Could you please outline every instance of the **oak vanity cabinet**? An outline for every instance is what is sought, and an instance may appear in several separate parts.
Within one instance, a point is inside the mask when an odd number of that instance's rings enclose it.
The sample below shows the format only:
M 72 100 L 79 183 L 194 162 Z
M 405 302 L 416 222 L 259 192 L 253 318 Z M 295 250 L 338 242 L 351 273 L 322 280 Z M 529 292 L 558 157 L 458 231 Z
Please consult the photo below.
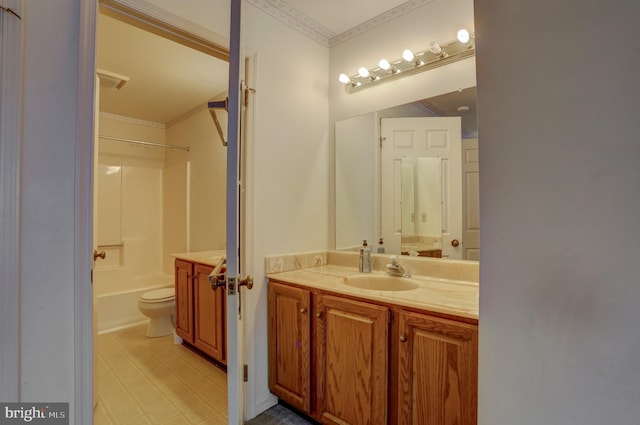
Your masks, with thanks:
M 387 412 L 388 330 L 389 309 L 385 307 L 324 294 L 313 293 L 306 289 L 270 281 L 268 290 L 269 314 L 269 389 L 283 401 L 326 424 L 386 424 Z
M 324 424 L 382 425 L 386 424 L 473 425 L 477 423 L 477 394 L 478 328 L 475 320 L 437 317 L 426 312 L 412 311 L 396 305 L 362 299 L 270 280 L 268 293 L 269 303 L 269 389 L 282 400 Z
M 193 344 L 194 340 L 193 311 L 193 287 L 192 283 L 193 267 L 192 263 L 180 260 L 175 260 L 175 289 L 176 311 L 176 334 L 189 343 Z
M 318 295 L 316 309 L 317 325 L 316 329 L 317 411 L 321 421 L 328 424 L 360 424 L 381 425 L 387 423 L 387 386 L 389 308 L 329 295 Z
M 226 306 L 224 288 L 212 289 L 208 277 L 214 267 L 207 265 L 181 260 L 175 260 L 176 304 L 176 332 L 185 341 L 221 363 L 226 365 L 226 344 L 225 337 L 226 324 L 225 320 L 226 314 Z
M 226 311 L 225 292 L 223 287 L 217 287 L 213 289 L 208 279 L 209 275 L 213 270 L 213 266 L 206 266 L 199 264 L 194 264 L 194 336 L 194 345 L 202 351 L 209 355 L 216 360 L 226 365 L 226 354 L 225 327 Z
M 269 386 L 272 392 L 284 401 L 310 415 L 311 386 L 310 299 L 310 290 L 269 282 L 268 294 L 269 328 Z
M 418 313 L 401 311 L 399 315 L 398 382 L 398 424 L 451 425 L 472 425 L 477 423 L 478 330 L 477 326 Z

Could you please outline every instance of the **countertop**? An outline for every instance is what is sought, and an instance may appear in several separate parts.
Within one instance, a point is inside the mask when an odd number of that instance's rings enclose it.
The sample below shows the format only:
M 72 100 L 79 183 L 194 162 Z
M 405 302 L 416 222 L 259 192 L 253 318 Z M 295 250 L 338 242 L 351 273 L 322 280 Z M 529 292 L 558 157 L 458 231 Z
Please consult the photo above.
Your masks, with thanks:
M 345 284 L 350 276 L 361 275 L 355 268 L 328 264 L 319 266 L 287 271 L 267 273 L 268 278 L 311 288 L 329 291 L 361 298 L 460 317 L 478 320 L 478 302 L 479 286 L 477 282 L 427 277 L 429 276 L 414 276 L 410 278 L 419 283 L 419 288 L 402 291 L 381 291 L 356 288 Z M 369 275 L 384 275 L 380 272 L 373 272 Z
M 216 266 L 222 258 L 226 258 L 226 250 L 214 250 L 212 251 L 202 251 L 196 252 L 178 253 L 170 254 L 175 258 L 188 261 L 212 266 Z

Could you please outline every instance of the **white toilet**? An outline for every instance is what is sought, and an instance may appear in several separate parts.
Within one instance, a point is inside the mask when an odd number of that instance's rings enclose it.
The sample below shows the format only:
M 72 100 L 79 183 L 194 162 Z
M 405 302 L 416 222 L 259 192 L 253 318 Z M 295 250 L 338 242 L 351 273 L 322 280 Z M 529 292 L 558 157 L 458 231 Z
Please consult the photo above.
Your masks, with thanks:
M 174 332 L 175 324 L 174 320 L 175 314 L 175 288 L 168 287 L 150 291 L 144 294 L 139 298 L 138 309 L 146 316 L 150 318 L 146 335 L 148 337 L 159 337 L 169 335 Z

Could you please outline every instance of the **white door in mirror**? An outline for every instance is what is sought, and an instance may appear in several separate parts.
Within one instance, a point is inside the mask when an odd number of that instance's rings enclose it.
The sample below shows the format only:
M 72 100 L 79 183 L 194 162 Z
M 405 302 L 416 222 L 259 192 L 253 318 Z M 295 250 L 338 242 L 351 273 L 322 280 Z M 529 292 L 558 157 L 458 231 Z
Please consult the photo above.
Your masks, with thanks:
M 402 158 L 421 157 L 437 157 L 441 159 L 442 181 L 441 201 L 442 205 L 442 219 L 441 245 L 443 258 L 461 259 L 463 250 L 462 231 L 462 209 L 461 122 L 460 117 L 430 117 L 426 118 L 385 118 L 381 120 L 381 135 L 382 139 L 381 156 L 381 221 L 382 235 L 389 252 L 401 252 L 401 235 L 395 230 L 400 229 L 402 220 L 401 197 Z M 416 237 L 428 237 L 441 235 L 412 235 Z M 461 241 L 457 247 L 452 245 L 453 240 Z

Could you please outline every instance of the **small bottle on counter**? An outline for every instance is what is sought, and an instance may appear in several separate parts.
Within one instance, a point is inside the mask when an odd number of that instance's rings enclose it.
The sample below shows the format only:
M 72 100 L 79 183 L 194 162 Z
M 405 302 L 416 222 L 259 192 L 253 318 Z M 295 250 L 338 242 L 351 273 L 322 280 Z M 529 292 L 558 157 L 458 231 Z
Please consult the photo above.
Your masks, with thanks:
M 383 242 L 383 238 L 380 238 L 379 241 L 377 249 L 377 253 L 384 254 L 385 252 L 385 248 Z
M 363 240 L 363 244 L 360 249 L 359 258 L 359 272 L 370 273 L 371 271 L 371 251 L 368 245 L 366 240 Z

